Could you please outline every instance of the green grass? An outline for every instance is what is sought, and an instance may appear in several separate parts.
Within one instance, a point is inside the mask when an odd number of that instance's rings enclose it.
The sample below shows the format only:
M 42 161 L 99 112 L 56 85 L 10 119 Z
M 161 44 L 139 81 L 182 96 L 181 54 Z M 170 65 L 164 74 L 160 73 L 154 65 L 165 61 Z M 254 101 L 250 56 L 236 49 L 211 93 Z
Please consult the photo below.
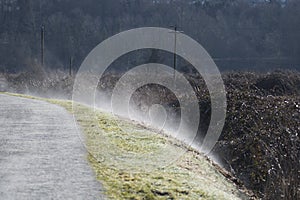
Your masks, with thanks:
M 156 199 L 243 199 L 247 197 L 240 192 L 234 184 L 229 181 L 202 155 L 185 146 L 175 139 L 159 134 L 136 123 L 125 120 L 97 110 L 93 110 L 88 107 L 68 101 L 49 99 L 44 99 L 22 95 L 10 94 L 16 96 L 42 100 L 54 104 L 64 107 L 67 111 L 73 114 L 81 128 L 88 152 L 88 159 L 97 176 L 97 178 L 102 183 L 107 195 L 110 199 L 143 199 L 147 200 Z

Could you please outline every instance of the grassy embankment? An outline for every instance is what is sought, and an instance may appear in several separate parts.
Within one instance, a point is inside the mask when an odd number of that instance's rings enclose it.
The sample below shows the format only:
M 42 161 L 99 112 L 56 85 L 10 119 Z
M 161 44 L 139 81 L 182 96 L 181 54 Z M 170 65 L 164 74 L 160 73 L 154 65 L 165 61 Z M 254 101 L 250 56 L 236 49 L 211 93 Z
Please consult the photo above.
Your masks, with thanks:
M 242 193 L 233 183 L 222 175 L 218 169 L 214 167 L 210 161 L 202 155 L 191 149 L 183 146 L 183 144 L 176 140 L 157 133 L 138 124 L 122 119 L 115 117 L 110 114 L 101 112 L 79 104 L 74 104 L 70 101 L 66 101 L 50 99 L 44 99 L 16 94 L 9 94 L 17 96 L 41 100 L 64 107 L 69 112 L 73 114 L 81 128 L 87 149 L 89 153 L 88 158 L 97 176 L 98 180 L 102 183 L 108 198 L 113 199 L 221 199 L 247 199 L 247 196 Z

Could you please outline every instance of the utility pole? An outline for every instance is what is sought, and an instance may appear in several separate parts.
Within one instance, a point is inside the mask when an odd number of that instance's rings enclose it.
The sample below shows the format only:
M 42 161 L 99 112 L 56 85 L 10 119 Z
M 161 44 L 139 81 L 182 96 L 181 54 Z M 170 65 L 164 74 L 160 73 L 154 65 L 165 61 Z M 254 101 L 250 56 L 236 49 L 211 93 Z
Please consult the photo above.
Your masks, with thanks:
M 174 53 L 173 61 L 174 77 L 174 81 L 176 77 L 175 76 L 176 72 L 177 60 L 177 53 L 176 55 L 177 51 L 177 34 L 179 33 L 183 33 L 183 31 L 178 31 L 178 28 L 176 24 L 173 26 L 169 26 L 173 28 L 174 28 L 174 32 L 173 31 L 170 33 L 174 33 Z
M 44 67 L 44 49 L 45 35 L 45 27 L 43 24 L 41 27 L 41 66 Z
M 177 51 L 177 25 L 175 25 L 174 28 L 174 36 L 175 34 L 174 39 L 174 56 L 173 60 L 174 58 L 173 62 L 174 66 L 173 65 L 174 71 L 174 80 L 175 78 L 176 66 L 177 62 L 176 64 L 177 58 L 176 51 L 177 53 L 176 49 Z
M 69 75 L 71 78 L 72 74 L 72 70 L 73 60 L 72 56 L 70 56 L 69 63 Z

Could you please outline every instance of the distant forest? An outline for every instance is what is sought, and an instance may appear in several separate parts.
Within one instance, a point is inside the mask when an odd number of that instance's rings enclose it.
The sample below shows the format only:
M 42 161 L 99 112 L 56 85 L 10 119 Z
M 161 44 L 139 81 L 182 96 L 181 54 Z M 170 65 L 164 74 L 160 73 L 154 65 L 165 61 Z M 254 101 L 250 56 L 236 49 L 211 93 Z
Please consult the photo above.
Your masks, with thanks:
M 190 0 L 62 0 L 0 0 L 0 72 L 7 72 L 14 73 L 27 70 L 40 65 L 40 48 L 41 26 L 45 25 L 45 67 L 52 69 L 59 69 L 64 70 L 68 68 L 70 58 L 72 58 L 74 69 L 78 69 L 85 56 L 100 42 L 116 33 L 133 28 L 148 26 L 163 27 L 167 28 L 177 23 L 179 29 L 202 44 L 213 58 L 221 70 L 266 70 L 279 68 L 300 70 L 300 0 Z

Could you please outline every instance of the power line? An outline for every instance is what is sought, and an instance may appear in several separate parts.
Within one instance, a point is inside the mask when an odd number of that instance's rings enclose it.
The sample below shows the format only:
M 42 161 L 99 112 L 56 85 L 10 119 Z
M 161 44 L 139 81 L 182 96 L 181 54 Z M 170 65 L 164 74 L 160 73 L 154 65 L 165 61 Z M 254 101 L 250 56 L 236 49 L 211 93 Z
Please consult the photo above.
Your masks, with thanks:
M 284 60 L 288 61 L 291 60 L 296 60 L 296 58 L 286 57 L 250 57 L 246 58 L 230 57 L 226 57 L 222 58 L 218 57 L 213 57 L 215 58 L 211 58 L 215 61 L 249 61 L 253 60 L 260 61 L 258 60 L 265 61 L 276 60 L 280 60 L 284 61 Z

